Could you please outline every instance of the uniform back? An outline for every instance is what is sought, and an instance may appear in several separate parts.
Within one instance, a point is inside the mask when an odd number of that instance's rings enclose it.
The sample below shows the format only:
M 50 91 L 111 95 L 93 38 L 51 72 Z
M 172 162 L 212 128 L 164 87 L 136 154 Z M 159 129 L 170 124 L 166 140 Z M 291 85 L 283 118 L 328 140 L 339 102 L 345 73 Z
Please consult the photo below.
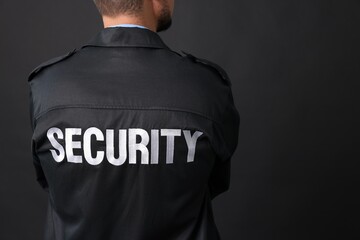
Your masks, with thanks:
M 49 194 L 49 200 L 45 239 L 89 240 L 102 239 L 146 240 L 157 239 L 176 240 L 185 239 L 204 240 L 221 239 L 212 215 L 211 199 L 230 188 L 230 161 L 237 144 L 240 117 L 234 105 L 229 79 L 220 67 L 207 61 L 188 54 L 184 56 L 172 51 L 161 39 L 158 34 L 147 29 L 118 27 L 103 29 L 86 44 L 65 55 L 48 61 L 36 68 L 29 76 L 31 102 L 30 110 L 33 131 L 32 152 L 38 181 Z

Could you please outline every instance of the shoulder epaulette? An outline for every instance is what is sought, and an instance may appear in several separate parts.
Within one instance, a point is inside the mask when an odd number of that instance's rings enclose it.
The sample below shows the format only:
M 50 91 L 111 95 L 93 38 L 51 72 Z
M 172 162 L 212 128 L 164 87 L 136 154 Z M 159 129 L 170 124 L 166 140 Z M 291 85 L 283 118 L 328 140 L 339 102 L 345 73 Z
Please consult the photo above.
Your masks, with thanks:
M 32 70 L 28 76 L 28 81 L 31 81 L 34 76 L 44 68 L 48 66 L 52 65 L 65 59 L 69 57 L 75 53 L 77 49 L 76 48 L 71 51 L 65 54 L 51 59 L 44 62 L 39 65 L 34 69 Z
M 193 55 L 182 50 L 181 49 L 182 54 L 183 52 L 184 54 L 195 62 L 198 62 L 210 67 L 216 70 L 220 75 L 227 85 L 231 86 L 231 82 L 228 75 L 224 69 L 215 63 L 208 60 L 196 57 Z

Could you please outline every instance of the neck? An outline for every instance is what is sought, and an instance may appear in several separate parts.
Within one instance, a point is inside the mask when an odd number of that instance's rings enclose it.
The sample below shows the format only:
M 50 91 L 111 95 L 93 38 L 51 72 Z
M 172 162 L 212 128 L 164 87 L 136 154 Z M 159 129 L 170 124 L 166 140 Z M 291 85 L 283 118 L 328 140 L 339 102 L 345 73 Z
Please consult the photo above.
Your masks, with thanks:
M 111 18 L 103 17 L 103 21 L 104 25 L 105 28 L 113 25 L 126 24 L 134 24 L 143 26 L 155 32 L 156 30 L 156 26 L 146 21 L 142 21 L 141 19 L 135 18 L 134 19 L 132 18 L 122 16 L 122 17 Z
M 142 11 L 135 15 L 136 14 L 121 14 L 115 17 L 102 16 L 103 22 L 105 28 L 111 26 L 111 25 L 128 24 L 134 24 L 143 26 L 155 32 L 156 32 L 157 25 L 156 18 L 153 11 L 152 10 L 152 6 L 147 6 L 145 5 L 152 1 L 144 1 L 144 5 Z

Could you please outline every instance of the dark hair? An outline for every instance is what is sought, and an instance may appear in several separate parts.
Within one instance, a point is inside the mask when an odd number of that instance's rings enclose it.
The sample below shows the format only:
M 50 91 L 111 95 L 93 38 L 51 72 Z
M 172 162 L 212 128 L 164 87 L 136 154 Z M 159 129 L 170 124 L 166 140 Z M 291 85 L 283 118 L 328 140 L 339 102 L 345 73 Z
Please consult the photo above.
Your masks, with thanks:
M 101 15 L 103 15 L 107 16 L 114 17 L 117 15 L 124 13 L 132 14 L 136 14 L 142 9 L 143 3 L 144 0 L 93 0 L 95 4 Z

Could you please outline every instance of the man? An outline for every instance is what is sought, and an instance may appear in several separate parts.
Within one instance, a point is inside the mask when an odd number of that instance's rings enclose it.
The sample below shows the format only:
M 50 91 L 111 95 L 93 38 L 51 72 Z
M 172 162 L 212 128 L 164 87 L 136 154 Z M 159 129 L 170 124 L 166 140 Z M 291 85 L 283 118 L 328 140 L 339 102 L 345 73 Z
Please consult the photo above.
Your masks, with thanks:
M 30 115 L 33 132 L 31 144 L 37 180 L 49 195 L 49 200 L 45 231 L 46 240 L 207 240 L 219 240 L 220 236 L 213 218 L 211 200 L 229 188 L 230 172 L 230 160 L 237 146 L 240 118 L 234 104 L 230 81 L 225 71 L 215 64 L 186 53 L 182 55 L 171 50 L 161 39 L 157 32 L 164 31 L 171 26 L 174 0 L 94 0 L 103 18 L 104 28 L 87 43 L 77 49 L 43 63 L 33 70 L 28 77 L 30 89 Z

